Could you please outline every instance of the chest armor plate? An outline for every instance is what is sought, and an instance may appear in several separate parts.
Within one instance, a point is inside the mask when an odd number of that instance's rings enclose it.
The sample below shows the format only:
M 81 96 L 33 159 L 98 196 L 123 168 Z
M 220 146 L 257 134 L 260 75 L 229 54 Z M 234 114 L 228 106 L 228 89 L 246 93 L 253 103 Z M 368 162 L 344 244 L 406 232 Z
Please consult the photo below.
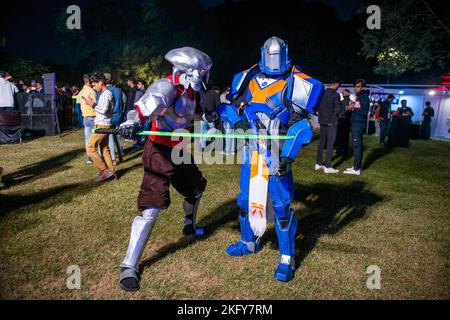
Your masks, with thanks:
M 158 120 L 158 128 L 169 131 L 187 128 L 191 126 L 192 118 L 195 112 L 196 106 L 196 101 L 190 99 L 186 93 L 177 98 L 172 106 L 167 109 L 164 113 Z

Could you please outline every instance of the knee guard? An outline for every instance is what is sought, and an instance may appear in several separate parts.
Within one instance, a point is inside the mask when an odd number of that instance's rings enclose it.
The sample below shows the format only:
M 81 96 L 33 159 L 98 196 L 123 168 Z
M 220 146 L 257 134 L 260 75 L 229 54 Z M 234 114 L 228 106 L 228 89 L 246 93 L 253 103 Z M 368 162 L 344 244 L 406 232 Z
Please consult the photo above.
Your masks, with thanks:
M 133 222 L 131 230 L 130 239 L 126 255 L 124 259 L 121 264 L 121 267 L 130 268 L 138 272 L 138 266 L 140 259 L 155 223 L 162 209 L 154 208 L 150 208 L 142 211 L 142 216 L 136 216 Z
M 192 198 L 185 198 L 183 204 L 183 208 L 185 215 L 183 233 L 185 235 L 193 235 L 200 236 L 204 234 L 204 230 L 201 228 L 197 228 L 195 224 L 196 222 L 196 217 L 199 203 L 203 193 L 201 193 Z

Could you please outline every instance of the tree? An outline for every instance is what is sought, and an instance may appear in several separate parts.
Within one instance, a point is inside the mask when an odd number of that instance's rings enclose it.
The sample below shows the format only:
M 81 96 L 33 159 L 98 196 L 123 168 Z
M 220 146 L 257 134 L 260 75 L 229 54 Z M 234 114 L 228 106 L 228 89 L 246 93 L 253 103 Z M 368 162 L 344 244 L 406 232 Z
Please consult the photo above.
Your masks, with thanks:
M 448 48 L 450 47 L 450 31 L 448 27 L 436 14 L 427 1 L 402 0 L 398 1 L 383 0 L 378 2 L 381 9 L 381 29 L 373 30 L 362 28 L 360 32 L 363 45 L 359 53 L 369 59 L 375 59 L 377 63 L 374 69 L 375 73 L 392 77 L 396 77 L 410 70 L 417 72 L 430 69 L 434 65 L 444 68 L 448 65 L 450 56 Z M 439 7 L 439 4 L 434 4 Z
M 23 59 L 7 58 L 4 63 L 2 63 L 1 69 L 8 71 L 12 75 L 14 79 L 18 80 L 20 79 L 25 80 L 31 80 L 33 79 L 40 80 L 43 74 L 48 72 L 49 68 L 44 65 L 32 62 L 33 61 Z

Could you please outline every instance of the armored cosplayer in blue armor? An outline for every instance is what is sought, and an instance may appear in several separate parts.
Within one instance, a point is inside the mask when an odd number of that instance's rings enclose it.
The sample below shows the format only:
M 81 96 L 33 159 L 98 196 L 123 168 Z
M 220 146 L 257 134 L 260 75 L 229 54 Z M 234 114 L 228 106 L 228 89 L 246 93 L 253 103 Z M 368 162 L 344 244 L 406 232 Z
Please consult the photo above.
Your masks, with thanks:
M 251 139 L 244 146 L 242 152 L 243 161 L 240 179 L 240 191 L 237 201 L 240 211 L 239 217 L 241 232 L 241 240 L 229 246 L 226 251 L 231 256 L 241 256 L 256 253 L 261 249 L 260 240 L 266 229 L 266 222 L 273 219 L 279 243 L 280 257 L 275 273 L 275 278 L 286 282 L 293 278 L 295 269 L 294 244 L 298 221 L 290 205 L 293 199 L 294 190 L 291 165 L 303 145 L 309 143 L 312 137 L 312 128 L 307 118 L 319 102 L 324 89 L 322 83 L 303 73 L 299 67 L 292 65 L 288 55 L 288 46 L 279 37 L 272 37 L 266 41 L 261 50 L 261 60 L 259 64 L 235 75 L 228 98 L 232 104 L 221 105 L 219 109 L 223 121 L 227 121 L 235 128 L 250 128 L 258 134 L 279 135 L 287 135 L 290 139 L 280 140 Z

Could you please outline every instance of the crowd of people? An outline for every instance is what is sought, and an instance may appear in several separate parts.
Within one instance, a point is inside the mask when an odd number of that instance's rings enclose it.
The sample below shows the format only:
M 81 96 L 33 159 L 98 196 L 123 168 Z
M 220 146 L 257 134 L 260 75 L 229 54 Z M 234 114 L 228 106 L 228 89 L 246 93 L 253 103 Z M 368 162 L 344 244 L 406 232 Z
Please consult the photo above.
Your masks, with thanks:
M 69 122 L 77 128 L 84 128 L 86 152 L 86 162 L 95 166 L 100 172 L 98 182 L 116 177 L 114 168 L 123 160 L 123 146 L 119 135 L 104 135 L 91 134 L 95 128 L 116 128 L 125 121 L 128 111 L 134 110 L 136 102 L 144 95 L 147 85 L 146 81 L 128 77 L 125 90 L 116 85 L 110 73 L 95 73 L 90 75 L 83 75 L 83 86 L 62 84 L 56 87 L 57 98 L 56 102 L 59 118 L 63 120 L 69 118 Z M 400 100 L 401 105 L 396 111 L 392 110 L 393 95 L 388 95 L 386 99 L 371 103 L 365 80 L 359 78 L 355 83 L 354 94 L 347 88 L 338 91 L 342 83 L 339 79 L 334 79 L 325 91 L 318 109 L 318 119 L 320 135 L 317 151 L 315 169 L 322 170 L 326 173 L 339 173 L 331 164 L 334 155 L 347 158 L 351 144 L 353 150 L 354 166 L 347 169 L 343 173 L 360 175 L 362 170 L 363 136 L 367 130 L 369 109 L 374 110 L 376 130 L 380 144 L 387 145 L 393 116 L 401 116 L 410 119 L 415 115 L 405 100 Z M 18 105 L 25 105 L 31 94 L 36 95 L 44 95 L 42 80 L 23 80 L 13 81 L 11 74 L 2 70 L 0 77 L 0 109 L 13 109 Z M 204 101 L 204 110 L 215 111 L 220 103 L 229 103 L 227 98 L 230 88 L 221 89 L 214 84 L 205 94 Z M 194 119 L 200 121 L 200 129 L 202 134 L 214 128 L 221 130 L 226 134 L 232 133 L 234 129 L 228 122 L 212 121 L 203 114 Z M 423 111 L 420 135 L 423 139 L 430 139 L 430 122 L 435 113 L 428 100 Z M 236 139 L 226 138 L 221 153 L 231 155 L 236 154 Z M 147 137 L 139 136 L 135 141 L 134 148 L 142 147 Z M 207 138 L 200 138 L 199 149 L 207 148 Z M 150 130 L 149 123 L 145 122 L 143 130 Z M 325 149 L 325 161 L 322 154 Z
M 352 143 L 354 160 L 354 166 L 345 170 L 344 174 L 360 175 L 362 171 L 363 135 L 368 130 L 368 120 L 371 106 L 375 114 L 375 124 L 379 137 L 379 143 L 389 148 L 389 137 L 391 133 L 391 124 L 393 117 L 399 117 L 406 119 L 408 127 L 415 112 L 407 104 L 407 99 L 400 100 L 400 106 L 394 112 L 391 105 L 395 98 L 393 94 L 389 94 L 385 100 L 376 102 L 371 105 L 369 97 L 370 93 L 366 86 L 366 82 L 363 78 L 356 80 L 354 90 L 355 94 L 351 94 L 350 90 L 345 88 L 339 94 L 337 90 L 343 82 L 334 78 L 324 93 L 319 107 L 318 120 L 320 127 L 320 135 L 316 158 L 315 170 L 322 170 L 326 173 L 339 173 L 337 169 L 333 168 L 331 163 L 334 154 L 347 159 L 349 148 L 350 135 Z M 434 110 L 427 100 L 422 116 L 420 131 L 420 137 L 425 140 L 430 139 L 431 125 L 431 119 L 434 115 Z M 323 152 L 326 148 L 325 162 L 323 160 Z

